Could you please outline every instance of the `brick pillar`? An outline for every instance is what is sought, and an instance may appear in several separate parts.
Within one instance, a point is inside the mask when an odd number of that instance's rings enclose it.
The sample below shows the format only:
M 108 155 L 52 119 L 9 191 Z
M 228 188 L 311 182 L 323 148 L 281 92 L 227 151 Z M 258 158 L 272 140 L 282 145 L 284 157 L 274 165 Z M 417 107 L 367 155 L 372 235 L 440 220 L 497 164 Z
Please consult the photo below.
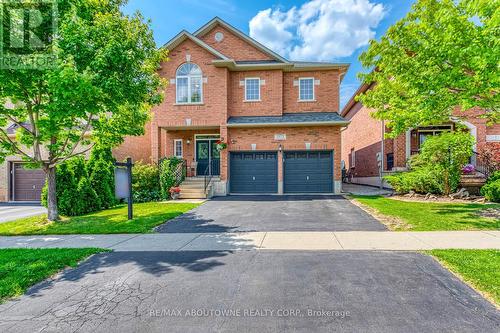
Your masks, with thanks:
M 404 134 L 399 136 L 393 140 L 394 144 L 394 150 L 393 148 L 394 158 L 394 167 L 401 168 L 407 167 L 406 166 L 406 138 Z
M 156 123 L 152 123 L 151 126 L 151 149 L 152 149 L 151 153 L 152 161 L 156 163 L 159 161 L 161 154 L 160 155 L 161 143 L 161 128 L 158 127 Z
M 227 181 L 228 177 L 228 155 L 229 157 L 228 149 L 227 149 L 220 151 L 220 179 L 223 181 Z M 228 135 L 227 125 L 221 125 L 220 128 L 220 134 L 221 140 L 225 141 L 224 142 L 229 144 L 230 139 Z

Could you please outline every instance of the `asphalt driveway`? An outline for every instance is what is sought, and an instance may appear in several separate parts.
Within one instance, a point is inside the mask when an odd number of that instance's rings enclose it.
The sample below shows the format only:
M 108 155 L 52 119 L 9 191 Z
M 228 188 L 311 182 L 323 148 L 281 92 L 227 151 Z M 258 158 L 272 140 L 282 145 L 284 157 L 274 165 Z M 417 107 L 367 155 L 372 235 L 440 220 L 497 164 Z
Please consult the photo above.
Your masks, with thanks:
M 233 232 L 272 231 L 386 231 L 386 227 L 362 210 L 341 196 L 323 196 L 305 195 L 303 196 L 231 196 L 216 198 L 187 213 L 176 218 L 161 226 L 157 227 L 157 231 L 163 233 L 210 233 Z
M 19 299 L 0 305 L 0 331 L 7 332 L 182 332 L 420 332 L 498 332 L 500 313 L 478 294 L 460 281 L 430 257 L 421 254 L 400 252 L 360 252 L 240 251 L 236 252 L 145 252 L 105 253 L 93 257 L 76 269 L 67 271 L 55 279 L 36 286 Z
M 39 215 L 46 213 L 46 209 L 40 205 L 29 204 L 0 204 L 0 223 L 2 223 L 11 221 L 27 217 Z

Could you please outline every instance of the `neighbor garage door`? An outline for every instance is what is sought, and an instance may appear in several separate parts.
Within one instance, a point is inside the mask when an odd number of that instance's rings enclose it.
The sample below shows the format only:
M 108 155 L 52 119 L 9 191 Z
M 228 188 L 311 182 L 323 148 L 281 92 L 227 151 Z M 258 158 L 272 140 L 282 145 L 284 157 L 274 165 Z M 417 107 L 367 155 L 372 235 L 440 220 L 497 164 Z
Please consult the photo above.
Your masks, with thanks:
M 295 152 L 284 152 L 284 193 L 329 193 L 333 192 L 333 152 L 329 151 L 299 151 Z
M 25 169 L 23 164 L 18 163 L 14 163 L 12 169 L 12 200 L 17 201 L 41 201 L 41 193 L 45 183 L 45 175 L 42 169 Z
M 277 179 L 278 169 L 276 152 L 239 152 L 230 154 L 230 193 L 277 193 Z

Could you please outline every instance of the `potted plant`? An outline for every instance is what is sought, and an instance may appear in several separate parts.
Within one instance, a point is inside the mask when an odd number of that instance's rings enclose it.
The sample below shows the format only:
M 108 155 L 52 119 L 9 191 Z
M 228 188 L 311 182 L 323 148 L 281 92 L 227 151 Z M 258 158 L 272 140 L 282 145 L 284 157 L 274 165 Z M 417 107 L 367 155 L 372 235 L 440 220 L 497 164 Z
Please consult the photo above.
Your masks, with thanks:
M 474 165 L 470 164 L 465 165 L 462 169 L 462 173 L 467 175 L 469 174 L 473 174 L 475 172 L 475 168 Z
M 216 149 L 219 151 L 221 151 L 227 148 L 227 144 L 223 142 L 220 140 L 216 142 Z
M 169 191 L 172 199 L 174 200 L 178 200 L 180 195 L 181 190 L 180 189 L 179 187 L 171 187 Z

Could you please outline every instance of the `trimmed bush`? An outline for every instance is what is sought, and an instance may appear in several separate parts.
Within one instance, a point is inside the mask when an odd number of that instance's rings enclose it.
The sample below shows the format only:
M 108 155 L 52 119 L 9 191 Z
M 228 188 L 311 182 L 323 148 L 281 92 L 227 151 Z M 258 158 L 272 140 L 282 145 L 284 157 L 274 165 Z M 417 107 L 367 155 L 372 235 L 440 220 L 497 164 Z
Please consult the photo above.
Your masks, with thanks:
M 494 202 L 500 202 L 500 171 L 497 171 L 490 176 L 486 184 L 482 187 L 481 192 L 482 196 L 483 194 L 487 200 Z
M 398 193 L 407 193 L 411 191 L 424 194 L 428 193 L 441 194 L 447 195 L 457 190 L 460 180 L 462 172 L 462 167 L 467 164 L 473 152 L 472 148 L 474 141 L 473 137 L 469 133 L 459 132 L 447 132 L 440 135 L 428 138 L 423 144 L 420 154 L 413 156 L 410 162 L 410 172 L 385 177 Z
M 159 169 L 157 165 L 145 164 L 141 162 L 136 162 L 132 170 L 132 178 L 133 182 L 132 186 L 133 192 L 134 202 L 143 202 L 158 201 L 162 199 L 161 195 L 159 173 Z
M 107 209 L 113 207 L 116 203 L 115 194 L 114 163 L 114 159 L 110 148 L 105 148 L 95 147 L 92 151 L 86 166 L 89 177 L 90 184 L 97 194 L 100 202 L 100 209 Z
M 170 189 L 177 185 L 176 182 L 175 171 L 177 167 L 183 160 L 175 157 L 166 158 L 162 159 L 159 163 L 159 171 L 160 183 L 161 197 L 166 200 L 171 198 Z
M 63 163 L 57 166 L 56 171 L 57 183 L 56 192 L 59 214 L 66 216 L 78 216 L 109 208 L 116 204 L 116 200 L 114 194 L 114 167 L 113 160 L 110 149 L 100 148 L 95 148 L 92 152 L 88 162 L 81 156 L 70 159 Z M 46 208 L 47 204 L 47 183 L 42 192 L 42 203 Z

